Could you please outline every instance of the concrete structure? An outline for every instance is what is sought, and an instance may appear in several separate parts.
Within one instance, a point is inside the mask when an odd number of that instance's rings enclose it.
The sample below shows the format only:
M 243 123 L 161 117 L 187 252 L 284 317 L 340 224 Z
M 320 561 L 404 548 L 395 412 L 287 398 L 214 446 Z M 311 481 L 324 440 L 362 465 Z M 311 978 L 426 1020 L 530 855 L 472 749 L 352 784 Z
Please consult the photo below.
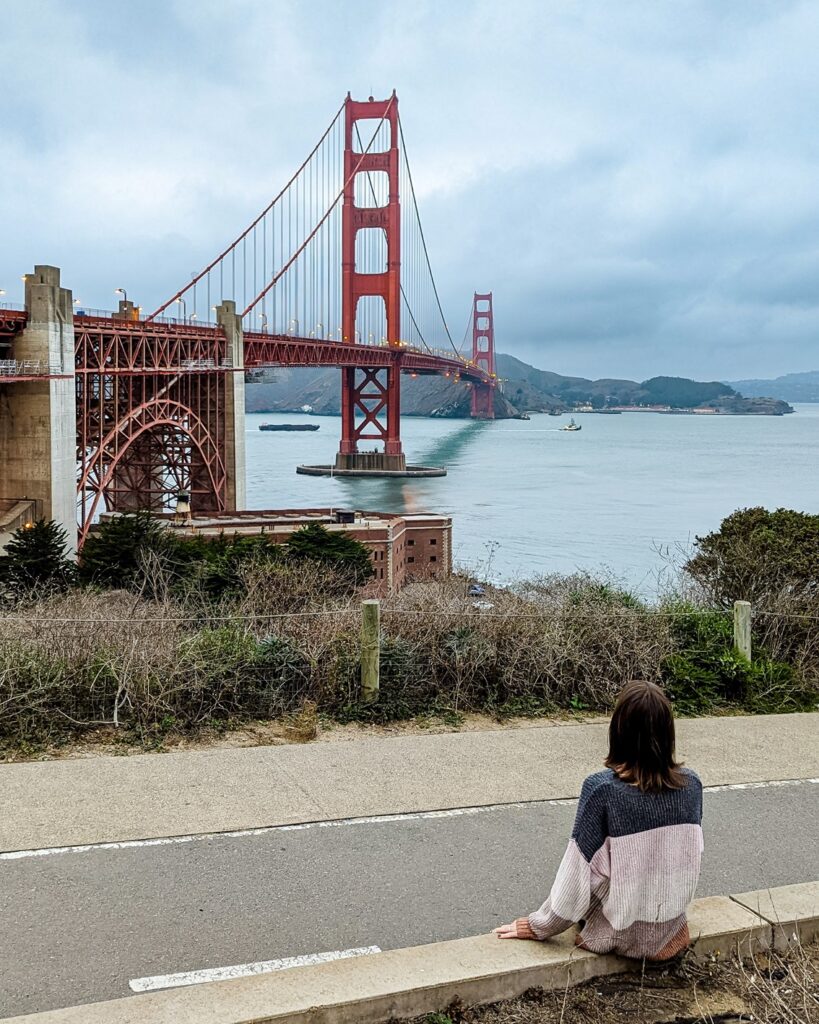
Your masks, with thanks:
M 275 543 L 284 543 L 296 531 L 312 524 L 319 524 L 332 532 L 342 532 L 365 545 L 370 551 L 374 570 L 373 589 L 379 595 L 394 593 L 411 579 L 450 574 L 452 568 L 451 517 L 429 513 L 398 514 L 327 509 L 293 509 L 287 510 L 233 511 L 221 513 L 187 515 L 184 519 L 169 513 L 156 516 L 171 530 L 182 535 L 212 538 L 263 535 Z
M 305 822 L 577 798 L 586 775 L 605 758 L 609 722 L 546 725 L 535 719 L 530 726 L 474 732 L 418 733 L 337 743 L 292 744 L 111 757 L 77 758 L 0 764 L 4 814 L 0 818 L 0 851 L 19 850 L 232 831 Z M 697 769 L 706 787 L 735 786 L 748 793 L 761 781 L 819 777 L 819 713 L 682 719 L 677 723 L 678 756 Z M 783 801 L 792 787 L 772 787 L 775 798 Z M 561 855 L 568 831 L 558 836 Z
M 25 277 L 26 326 L 13 340 L 13 361 L 29 368 L 23 379 L 0 383 L 0 498 L 7 502 L 23 500 L 36 502 L 37 516 L 55 520 L 65 531 L 71 548 L 76 548 L 76 420 L 73 304 L 71 291 L 60 287 L 60 270 L 55 267 L 39 265 Z
M 6 1024 L 176 1024 L 257 1024 L 276 1021 L 280 1024 L 371 1024 L 445 1010 L 455 999 L 468 1007 L 514 998 L 535 987 L 558 991 L 594 978 L 639 971 L 639 963 L 611 955 L 600 956 L 574 947 L 570 932 L 546 943 L 502 941 L 490 934 L 365 955 L 252 976 L 169 989 L 121 999 L 7 1019 Z M 695 956 L 746 956 L 771 947 L 775 932 L 795 937 L 800 924 L 816 929 L 819 919 L 814 883 L 787 887 L 788 918 L 751 912 L 740 900 L 775 907 L 783 905 L 777 889 L 735 897 L 721 896 L 695 901 L 688 914 Z
M 299 474 L 313 476 L 330 476 L 365 477 L 369 476 L 390 477 L 442 477 L 447 475 L 447 468 L 406 465 L 404 456 L 388 456 L 379 452 L 347 454 L 338 454 L 335 465 L 299 465 L 295 471 Z
M 223 456 L 226 474 L 226 487 L 225 500 L 228 509 L 243 510 L 246 506 L 246 464 L 244 344 L 241 317 L 237 315 L 235 301 L 225 300 L 216 308 L 217 322 L 226 335 L 226 360 L 233 371 L 227 375 L 225 391 L 224 436 Z

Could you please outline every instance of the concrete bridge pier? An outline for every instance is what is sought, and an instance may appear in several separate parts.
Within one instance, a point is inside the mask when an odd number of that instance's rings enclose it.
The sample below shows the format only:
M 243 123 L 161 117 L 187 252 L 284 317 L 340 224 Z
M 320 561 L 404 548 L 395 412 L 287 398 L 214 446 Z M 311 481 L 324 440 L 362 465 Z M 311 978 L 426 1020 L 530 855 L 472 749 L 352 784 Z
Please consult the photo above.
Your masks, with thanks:
M 35 379 L 16 381 L 0 386 L 0 498 L 34 500 L 37 516 L 56 521 L 65 530 L 71 549 L 77 549 L 77 485 L 76 476 L 77 442 L 73 309 L 72 292 L 60 286 L 60 269 L 39 264 L 25 278 L 25 304 L 28 315 L 27 327 L 14 339 L 12 356 L 17 362 L 19 375 Z
M 226 357 L 229 368 L 226 373 L 225 392 L 225 431 L 224 458 L 227 477 L 226 488 L 226 504 L 228 509 L 241 510 L 246 509 L 246 455 L 245 432 L 245 387 L 243 331 L 241 318 L 236 312 L 235 300 L 224 300 L 216 309 L 217 322 L 224 332 L 227 340 Z

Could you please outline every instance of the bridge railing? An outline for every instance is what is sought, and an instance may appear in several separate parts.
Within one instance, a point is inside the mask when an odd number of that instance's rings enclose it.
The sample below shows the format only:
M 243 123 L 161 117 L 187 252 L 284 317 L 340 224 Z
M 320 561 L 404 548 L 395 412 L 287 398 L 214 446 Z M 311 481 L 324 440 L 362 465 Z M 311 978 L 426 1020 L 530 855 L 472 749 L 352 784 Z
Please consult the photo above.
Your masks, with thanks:
M 61 374 L 62 370 L 59 365 L 44 363 L 39 360 L 0 359 L 0 377 L 31 376 L 52 376 Z

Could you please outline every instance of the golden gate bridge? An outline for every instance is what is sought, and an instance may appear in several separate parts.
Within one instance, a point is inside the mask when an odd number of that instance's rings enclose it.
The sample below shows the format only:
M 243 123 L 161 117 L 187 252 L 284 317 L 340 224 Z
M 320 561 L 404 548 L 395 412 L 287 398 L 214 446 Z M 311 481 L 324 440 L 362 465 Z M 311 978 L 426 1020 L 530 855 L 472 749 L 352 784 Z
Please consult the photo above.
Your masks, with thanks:
M 333 473 L 410 474 L 400 440 L 401 375 L 439 374 L 471 389 L 471 416 L 493 419 L 496 384 L 492 295 L 476 293 L 461 347 L 454 343 L 443 312 L 422 226 L 395 93 L 386 100 L 355 101 L 348 95 L 309 155 L 271 202 L 229 246 L 148 315 L 124 293 L 116 313 L 76 309 L 70 292 L 61 287 L 57 267 L 39 266 L 25 277 L 25 308 L 0 307 L 0 496 L 8 502 L 28 498 L 39 502 L 39 513 L 58 521 L 81 541 L 101 511 L 170 510 L 180 492 L 188 493 L 192 513 L 244 508 L 244 381 L 248 369 L 289 366 L 338 367 L 341 371 L 341 436 Z

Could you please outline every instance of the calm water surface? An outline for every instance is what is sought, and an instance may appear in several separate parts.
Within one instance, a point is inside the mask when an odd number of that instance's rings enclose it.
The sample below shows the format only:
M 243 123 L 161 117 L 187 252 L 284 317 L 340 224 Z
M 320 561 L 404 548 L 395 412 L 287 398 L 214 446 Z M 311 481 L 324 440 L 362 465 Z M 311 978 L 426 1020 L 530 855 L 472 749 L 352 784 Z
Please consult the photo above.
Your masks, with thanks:
M 455 560 L 502 581 L 538 573 L 607 570 L 634 588 L 653 591 L 669 557 L 678 562 L 696 535 L 712 530 L 735 508 L 757 505 L 819 512 L 819 405 L 799 405 L 796 414 L 784 417 L 707 417 L 627 413 L 617 416 L 575 415 L 583 431 L 569 434 L 558 430 L 569 419 L 535 415 L 528 421 L 477 422 L 406 417 L 402 422 L 403 441 L 409 462 L 448 467 L 445 478 L 409 480 L 330 479 L 296 476 L 296 463 L 331 463 L 338 443 L 341 419 L 284 414 L 247 415 L 248 506 L 252 508 L 345 506 L 395 512 L 430 510 L 453 516 Z M 257 426 L 262 422 L 317 422 L 321 429 L 314 433 L 262 433 Z

